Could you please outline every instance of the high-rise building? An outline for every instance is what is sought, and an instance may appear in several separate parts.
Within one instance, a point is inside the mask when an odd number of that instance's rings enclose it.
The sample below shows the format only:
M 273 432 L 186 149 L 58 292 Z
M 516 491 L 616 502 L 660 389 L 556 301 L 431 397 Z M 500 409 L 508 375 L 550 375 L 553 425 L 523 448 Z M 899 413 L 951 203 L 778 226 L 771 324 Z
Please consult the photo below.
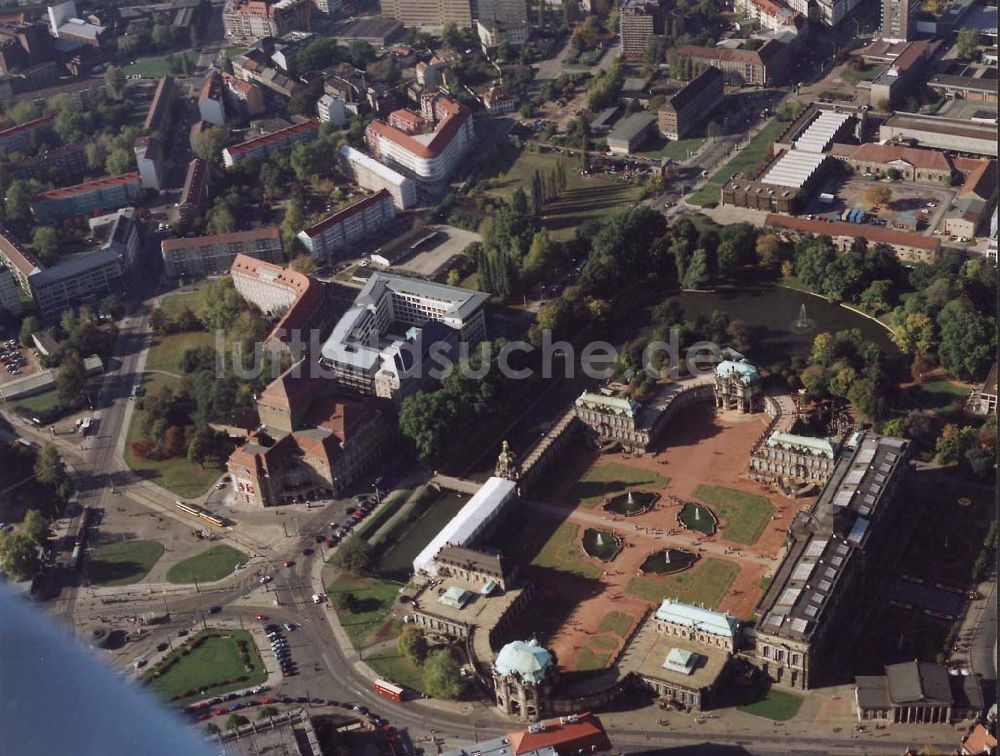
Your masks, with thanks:
M 656 35 L 664 35 L 664 15 L 663 0 L 625 0 L 622 4 L 620 18 L 621 52 L 622 57 L 635 59 L 642 57 L 645 52 L 648 41 Z
M 381 16 L 399 20 L 407 26 L 425 26 L 440 27 L 448 23 L 454 23 L 460 27 L 471 27 L 473 19 L 471 0 L 380 0 Z
M 882 0 L 882 9 L 880 34 L 883 39 L 893 42 L 908 41 L 916 30 L 916 22 L 915 18 L 922 6 L 921 0 Z

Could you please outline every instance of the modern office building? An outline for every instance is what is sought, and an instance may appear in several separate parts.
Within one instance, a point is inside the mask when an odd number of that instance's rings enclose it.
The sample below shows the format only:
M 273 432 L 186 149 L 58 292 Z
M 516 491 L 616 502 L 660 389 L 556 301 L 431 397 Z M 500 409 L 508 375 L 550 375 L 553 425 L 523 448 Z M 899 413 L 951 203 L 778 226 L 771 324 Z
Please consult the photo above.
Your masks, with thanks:
M 895 520 L 904 497 L 900 493 L 908 467 L 908 443 L 900 439 L 858 434 L 846 443 L 850 453 L 841 457 L 815 505 L 797 514 L 789 528 L 789 544 L 786 555 L 757 607 L 756 663 L 776 683 L 802 689 L 817 687 L 834 672 L 848 666 L 853 651 L 867 632 L 865 599 L 874 593 L 873 584 L 881 579 L 879 560 L 893 556 L 887 553 L 887 544 L 897 544 Z
M 909 41 L 916 32 L 916 18 L 922 7 L 922 0 L 882 0 L 881 9 L 881 20 L 880 35 L 882 39 L 890 42 Z
M 416 205 L 418 201 L 416 183 L 411 179 L 384 165 L 371 157 L 348 145 L 343 145 L 339 152 L 343 169 L 359 186 L 370 191 L 377 192 L 384 189 L 390 193 L 397 209 L 405 209 Z
M 422 101 L 421 114 L 432 128 L 424 133 L 410 134 L 385 122 L 373 121 L 367 128 L 365 134 L 366 142 L 374 157 L 407 175 L 431 192 L 439 190 L 450 178 L 475 141 L 472 115 L 467 107 L 448 98 L 433 96 Z
M 171 113 L 171 109 L 176 93 L 175 80 L 170 76 L 164 76 L 159 80 L 148 112 L 144 124 L 144 130 L 147 134 L 162 133 L 167 127 Z
M 286 128 L 223 149 L 223 162 L 227 168 L 231 168 L 250 159 L 262 160 L 274 150 L 288 147 L 297 142 L 312 140 L 317 136 L 319 121 L 315 119 L 311 119 Z
M 489 295 L 455 287 L 383 273 L 374 273 L 349 309 L 339 320 L 321 349 L 321 362 L 344 388 L 363 394 L 396 399 L 428 383 L 432 378 L 433 362 L 424 359 L 430 350 L 449 350 L 459 343 L 465 343 L 472 347 L 486 336 L 485 307 Z
M 275 264 L 285 262 L 279 229 L 273 225 L 249 231 L 241 231 L 215 235 L 166 239 L 161 242 L 161 251 L 166 275 L 172 278 L 184 277 L 188 279 L 223 274 L 229 271 L 238 254 L 254 259 Z
M 291 31 L 306 31 L 310 29 L 312 4 L 309 0 L 279 0 L 275 3 L 268 0 L 226 0 L 223 10 L 223 21 L 225 37 L 231 42 L 254 43 L 266 37 L 279 37 Z
M 392 196 L 387 190 L 383 189 L 376 193 L 359 200 L 303 230 L 298 234 L 298 238 L 314 258 L 325 260 L 338 251 L 375 233 L 395 218 L 395 208 Z
M 155 137 L 141 137 L 134 143 L 134 152 L 141 185 L 145 189 L 160 190 L 163 183 L 163 158 L 161 146 Z
M 620 11 L 621 56 L 630 59 L 641 59 L 645 51 L 649 40 L 655 36 L 662 36 L 664 32 L 665 4 L 664 0 L 623 0 Z
M 91 219 L 90 226 L 95 237 L 102 240 L 96 249 L 71 255 L 62 259 L 51 267 L 37 271 L 28 278 L 29 287 L 43 321 L 57 319 L 63 310 L 86 303 L 93 303 L 110 293 L 120 293 L 138 257 L 140 242 L 136 211 L 132 208 L 124 208 L 115 213 Z
M 473 18 L 470 0 L 380 0 L 380 16 L 398 20 L 406 26 L 418 26 L 441 27 L 452 22 L 460 28 L 471 27 Z
M 55 189 L 37 194 L 32 201 L 32 210 L 37 223 L 50 223 L 80 215 L 91 216 L 96 211 L 109 211 L 135 204 L 142 196 L 142 187 L 138 171 L 116 176 L 102 178 L 72 186 Z
M 677 92 L 668 98 L 657 113 L 659 133 L 669 139 L 676 140 L 684 138 L 700 125 L 724 98 L 724 77 L 717 68 L 709 66 Z

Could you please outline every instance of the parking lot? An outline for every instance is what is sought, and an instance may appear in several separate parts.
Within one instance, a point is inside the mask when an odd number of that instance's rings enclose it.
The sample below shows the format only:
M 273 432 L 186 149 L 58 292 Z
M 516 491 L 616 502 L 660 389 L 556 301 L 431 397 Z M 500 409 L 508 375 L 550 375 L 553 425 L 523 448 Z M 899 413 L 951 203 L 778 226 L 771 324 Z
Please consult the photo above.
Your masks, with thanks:
M 0 373 L 0 384 L 31 375 L 38 372 L 40 367 L 33 349 L 21 347 L 16 340 L 5 340 L 0 347 L 0 360 L 4 368 Z
M 477 233 L 452 226 L 440 226 L 436 228 L 438 235 L 428 247 L 420 250 L 397 267 L 401 269 L 427 277 L 431 277 L 453 257 L 460 254 L 472 242 L 481 241 L 482 237 Z
M 845 182 L 840 180 L 828 182 L 819 192 L 834 195 L 834 201 L 824 203 L 819 198 L 818 192 L 807 212 L 840 221 L 844 210 L 855 208 L 867 210 L 868 206 L 865 195 L 869 188 L 882 185 L 891 191 L 892 198 L 888 205 L 879 208 L 874 218 L 870 218 L 869 222 L 882 220 L 887 228 L 892 228 L 895 221 L 904 213 L 915 213 L 918 221 L 917 232 L 926 235 L 931 235 L 941 222 L 956 193 L 955 188 L 934 186 L 898 181 L 894 182 L 875 181 L 861 177 L 853 177 Z

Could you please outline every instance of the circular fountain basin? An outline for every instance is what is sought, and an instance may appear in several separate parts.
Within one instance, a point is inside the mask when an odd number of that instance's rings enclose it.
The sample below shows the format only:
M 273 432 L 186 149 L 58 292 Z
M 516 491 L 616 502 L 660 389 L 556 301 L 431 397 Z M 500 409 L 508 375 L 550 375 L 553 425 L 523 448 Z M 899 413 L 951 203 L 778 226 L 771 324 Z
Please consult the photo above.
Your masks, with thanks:
M 684 505 L 678 514 L 678 520 L 685 528 L 703 533 L 707 535 L 712 535 L 717 531 L 718 525 L 717 519 L 712 511 L 703 505 L 692 502 L 684 503 Z
M 645 573 L 662 574 L 670 574 L 682 571 L 691 567 L 698 558 L 697 554 L 679 549 L 665 549 L 651 553 L 642 564 L 640 569 Z
M 611 562 L 623 547 L 622 539 L 616 534 L 610 531 L 591 528 L 587 528 L 584 532 L 582 544 L 585 552 L 590 556 L 605 562 Z
M 632 516 L 642 514 L 652 509 L 659 497 L 658 493 L 639 491 L 632 491 L 615 495 L 606 501 L 603 506 L 604 510 L 625 516 Z

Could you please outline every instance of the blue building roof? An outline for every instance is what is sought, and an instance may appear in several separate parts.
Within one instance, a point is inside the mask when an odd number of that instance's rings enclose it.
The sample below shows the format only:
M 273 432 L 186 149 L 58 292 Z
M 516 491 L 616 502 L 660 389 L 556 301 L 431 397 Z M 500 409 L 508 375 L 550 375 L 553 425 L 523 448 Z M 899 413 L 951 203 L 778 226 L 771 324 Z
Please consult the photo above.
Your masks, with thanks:
M 538 644 L 537 640 L 533 639 L 527 642 L 523 641 L 514 641 L 507 644 L 500 650 L 494 665 L 498 673 L 503 676 L 510 675 L 516 675 L 523 679 L 530 680 L 537 683 L 542 680 L 553 663 L 553 658 L 550 652 Z
M 736 618 L 727 614 L 710 610 L 695 606 L 674 601 L 666 598 L 655 613 L 656 619 L 686 626 L 734 639 L 740 622 Z
M 730 360 L 726 360 L 719 363 L 716 368 L 716 372 L 717 376 L 724 377 L 730 375 L 734 375 L 739 378 L 742 383 L 747 384 L 753 383 L 759 381 L 759 371 L 757 367 L 751 363 L 746 361 L 742 361 L 738 362 Z

